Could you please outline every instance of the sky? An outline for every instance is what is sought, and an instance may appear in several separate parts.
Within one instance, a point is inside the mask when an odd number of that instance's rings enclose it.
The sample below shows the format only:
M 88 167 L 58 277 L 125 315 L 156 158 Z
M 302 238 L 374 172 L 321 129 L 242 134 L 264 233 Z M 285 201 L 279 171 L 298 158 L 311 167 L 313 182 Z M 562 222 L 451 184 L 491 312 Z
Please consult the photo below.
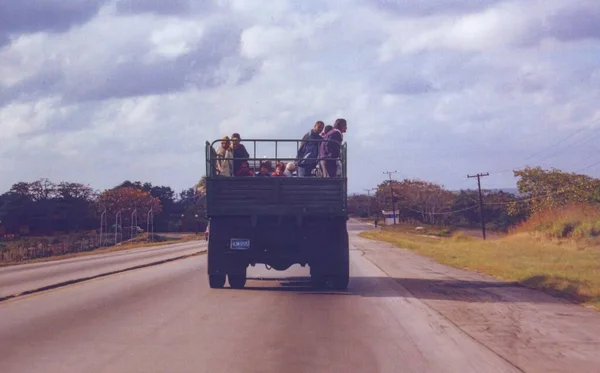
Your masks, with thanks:
M 243 138 L 301 138 L 318 119 L 332 125 L 336 118 L 347 119 L 348 173 L 349 192 L 354 193 L 378 186 L 391 170 L 395 179 L 416 178 L 437 183 L 450 189 L 475 188 L 477 182 L 466 175 L 489 172 L 482 182 L 486 188 L 513 188 L 517 182 L 510 170 L 537 165 L 600 176 L 600 63 L 600 1 L 594 0 L 321 0 L 218 0 L 208 1 L 178 0 L 0 0 L 0 194 L 14 183 L 44 178 L 88 184 L 99 190 L 113 187 L 125 180 L 138 180 L 181 190 L 193 186 L 205 172 L 205 142 L 238 132 Z

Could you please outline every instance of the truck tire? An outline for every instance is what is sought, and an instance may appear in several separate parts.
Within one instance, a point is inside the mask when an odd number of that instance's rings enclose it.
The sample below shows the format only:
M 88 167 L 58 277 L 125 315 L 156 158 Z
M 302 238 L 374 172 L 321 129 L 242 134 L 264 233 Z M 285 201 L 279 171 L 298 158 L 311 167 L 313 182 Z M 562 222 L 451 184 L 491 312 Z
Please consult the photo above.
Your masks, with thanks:
M 241 289 L 245 287 L 246 281 L 246 273 L 230 273 L 226 276 L 228 276 L 229 283 L 231 288 L 237 289 Z
M 207 270 L 209 278 L 209 284 L 211 288 L 223 288 L 226 281 L 226 272 L 224 266 L 224 258 L 221 249 L 218 245 L 219 241 L 219 229 L 220 225 L 218 221 L 213 221 L 211 224 L 211 234 L 214 239 L 208 240 L 207 266 Z
M 327 284 L 327 278 L 324 276 L 320 274 L 311 274 L 311 278 L 310 283 L 311 281 L 311 286 L 317 289 L 322 289 L 326 288 Z
M 209 282 L 210 288 L 223 288 L 225 284 L 226 280 L 226 275 L 217 274 L 215 275 L 209 275 Z
M 349 277 L 349 240 L 348 233 L 346 227 L 344 223 L 340 233 L 341 237 L 340 244 L 338 248 L 338 262 L 336 265 L 335 275 L 330 277 L 331 286 L 336 290 L 345 290 L 348 288 L 350 275 Z

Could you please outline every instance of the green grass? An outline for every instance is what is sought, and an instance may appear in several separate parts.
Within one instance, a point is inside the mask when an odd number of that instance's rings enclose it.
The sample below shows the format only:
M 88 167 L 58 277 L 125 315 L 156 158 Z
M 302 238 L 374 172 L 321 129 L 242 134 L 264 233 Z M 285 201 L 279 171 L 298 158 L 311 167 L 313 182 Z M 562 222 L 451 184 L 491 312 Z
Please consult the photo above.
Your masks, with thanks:
M 459 232 L 448 237 L 436 238 L 417 235 L 405 228 L 396 229 L 385 227 L 379 230 L 362 232 L 361 237 L 388 242 L 397 246 L 434 259 L 443 264 L 478 271 L 500 279 L 517 281 L 527 287 L 544 290 L 555 295 L 561 295 L 577 303 L 590 305 L 600 310 L 600 242 L 591 242 L 587 240 L 553 240 L 525 232 L 520 232 L 485 241 Z

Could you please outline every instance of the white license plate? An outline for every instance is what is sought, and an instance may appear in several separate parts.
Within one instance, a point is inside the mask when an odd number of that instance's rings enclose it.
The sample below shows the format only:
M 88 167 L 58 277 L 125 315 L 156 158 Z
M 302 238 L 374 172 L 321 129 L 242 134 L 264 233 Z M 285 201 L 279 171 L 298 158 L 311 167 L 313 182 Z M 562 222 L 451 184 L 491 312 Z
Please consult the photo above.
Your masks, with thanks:
M 244 239 L 232 238 L 230 241 L 230 248 L 233 250 L 246 250 L 250 248 L 250 240 L 248 239 Z

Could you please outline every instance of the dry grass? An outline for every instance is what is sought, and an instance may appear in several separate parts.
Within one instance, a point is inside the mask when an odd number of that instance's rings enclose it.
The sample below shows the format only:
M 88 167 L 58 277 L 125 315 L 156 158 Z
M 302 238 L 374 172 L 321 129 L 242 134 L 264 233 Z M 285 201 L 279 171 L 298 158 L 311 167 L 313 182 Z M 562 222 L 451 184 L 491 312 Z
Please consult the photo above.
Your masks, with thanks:
M 534 214 L 525 222 L 519 226 L 513 229 L 513 233 L 533 233 L 548 238 L 559 239 L 590 240 L 594 241 L 600 234 L 600 208 L 594 206 L 581 204 L 577 204 L 561 208 L 545 210 Z
M 150 247 L 155 247 L 195 241 L 204 241 L 204 235 L 200 235 L 190 234 L 191 235 L 186 235 L 179 238 L 171 238 L 164 241 L 154 242 L 141 241 L 107 247 L 102 249 L 97 249 L 89 251 L 70 253 L 66 254 L 21 261 L 17 262 L 6 262 L 0 263 L 0 267 L 24 264 L 47 262 L 72 258 L 122 251 L 132 249 Z
M 386 228 L 380 230 L 363 232 L 362 237 L 388 242 L 400 247 L 434 259 L 444 264 L 485 273 L 501 279 L 517 281 L 528 287 L 545 290 L 556 295 L 560 295 L 578 303 L 590 305 L 600 309 L 600 245 L 587 241 L 553 240 L 523 232 L 511 234 L 498 239 L 484 241 L 459 232 L 448 238 L 431 238 L 420 236 L 398 229 Z

